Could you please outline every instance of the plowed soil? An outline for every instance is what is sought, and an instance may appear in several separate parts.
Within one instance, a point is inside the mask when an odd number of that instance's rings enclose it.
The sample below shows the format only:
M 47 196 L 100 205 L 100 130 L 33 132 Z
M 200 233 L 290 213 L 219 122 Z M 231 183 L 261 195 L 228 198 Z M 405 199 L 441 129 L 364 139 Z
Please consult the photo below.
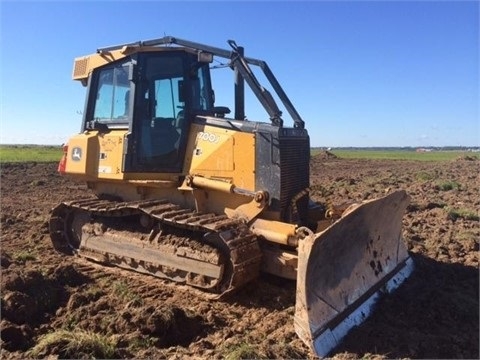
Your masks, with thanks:
M 210 301 L 200 292 L 151 277 L 114 268 L 108 268 L 74 257 L 66 257 L 54 251 L 50 242 L 47 223 L 50 211 L 58 202 L 92 196 L 86 186 L 59 176 L 54 163 L 28 163 L 1 165 L 1 358 L 19 359 L 44 357 L 79 358 L 91 356 L 106 357 L 105 353 L 67 346 L 68 339 L 83 334 L 95 335 L 113 344 L 109 358 L 315 358 L 314 354 L 296 336 L 293 325 L 295 283 L 264 275 L 227 300 Z M 374 314 L 361 326 L 354 329 L 332 355 L 334 359 L 376 358 L 479 358 L 479 215 L 480 203 L 479 180 L 479 161 L 466 156 L 449 162 L 380 161 L 338 159 L 326 153 L 311 159 L 312 198 L 337 203 L 375 198 L 395 189 L 405 189 L 412 198 L 404 218 L 403 236 L 415 263 L 415 272 L 393 295 L 380 301 Z M 51 333 L 60 334 L 58 341 L 45 341 Z

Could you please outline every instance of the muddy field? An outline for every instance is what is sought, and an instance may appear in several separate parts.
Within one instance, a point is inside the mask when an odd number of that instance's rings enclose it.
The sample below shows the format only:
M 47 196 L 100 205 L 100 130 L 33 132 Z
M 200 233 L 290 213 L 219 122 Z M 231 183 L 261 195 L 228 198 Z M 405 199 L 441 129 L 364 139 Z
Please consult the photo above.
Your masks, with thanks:
M 47 222 L 51 208 L 60 201 L 91 196 L 85 186 L 57 176 L 55 164 L 1 164 L 1 358 L 81 358 L 91 355 L 102 358 L 314 358 L 313 354 L 296 336 L 293 325 L 295 283 L 264 275 L 240 292 L 223 301 L 209 301 L 199 292 L 150 277 L 112 268 L 101 269 L 98 265 L 54 252 L 50 244 Z M 443 163 L 394 161 L 344 160 L 322 154 L 313 158 L 311 165 L 312 195 L 319 202 L 328 198 L 337 203 L 375 198 L 391 190 L 406 189 L 412 199 L 404 219 L 404 237 L 415 263 L 415 272 L 395 294 L 381 301 L 374 315 L 360 327 L 353 330 L 333 355 L 334 359 L 373 358 L 479 358 L 479 226 L 478 213 L 480 208 L 479 161 L 466 157 Z

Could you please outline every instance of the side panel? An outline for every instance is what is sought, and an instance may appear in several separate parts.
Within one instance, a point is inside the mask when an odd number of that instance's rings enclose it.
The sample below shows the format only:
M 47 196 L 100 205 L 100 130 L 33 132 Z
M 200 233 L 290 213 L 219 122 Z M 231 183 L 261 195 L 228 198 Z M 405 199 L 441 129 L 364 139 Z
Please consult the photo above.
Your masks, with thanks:
M 99 148 L 99 152 L 98 156 L 99 160 L 98 171 L 98 179 L 124 179 L 124 173 L 121 171 L 123 158 L 124 140 L 126 131 L 113 131 L 107 134 L 101 134 L 98 136 Z
M 68 149 L 65 172 L 68 174 L 95 176 L 98 168 L 98 147 L 97 134 L 93 132 L 91 133 L 85 133 L 76 135 L 69 139 L 68 144 Z
M 184 173 L 199 175 L 220 179 L 231 182 L 236 186 L 245 189 L 255 191 L 255 134 L 228 129 L 209 125 L 197 124 L 193 123 L 191 126 L 185 162 Z
M 235 186 L 240 187 L 253 191 L 269 191 L 269 208 L 263 212 L 262 218 L 298 224 L 307 224 L 310 149 L 308 132 L 304 129 L 282 128 L 263 123 L 206 117 L 197 117 L 192 125 L 184 170 L 184 174 L 196 174 L 231 181 Z M 233 169 L 228 166 L 233 163 Z
M 75 175 L 84 176 L 88 178 L 109 179 L 120 180 L 124 179 L 124 174 L 121 172 L 124 136 L 126 132 L 125 130 L 119 130 L 117 131 L 112 131 L 107 134 L 100 134 L 96 131 L 92 131 L 77 135 L 69 139 L 66 167 L 65 173 Z

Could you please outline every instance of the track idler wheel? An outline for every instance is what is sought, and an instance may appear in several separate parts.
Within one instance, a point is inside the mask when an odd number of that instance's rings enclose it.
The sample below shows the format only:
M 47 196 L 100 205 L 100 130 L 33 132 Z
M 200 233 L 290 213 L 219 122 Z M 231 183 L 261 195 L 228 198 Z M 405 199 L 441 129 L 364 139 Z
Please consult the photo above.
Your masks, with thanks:
M 82 211 L 71 208 L 65 204 L 62 203 L 55 207 L 52 211 L 49 223 L 49 231 L 53 246 L 58 251 L 70 255 L 75 254 L 79 247 L 81 236 L 81 227 L 85 221 L 88 221 L 88 214 Z

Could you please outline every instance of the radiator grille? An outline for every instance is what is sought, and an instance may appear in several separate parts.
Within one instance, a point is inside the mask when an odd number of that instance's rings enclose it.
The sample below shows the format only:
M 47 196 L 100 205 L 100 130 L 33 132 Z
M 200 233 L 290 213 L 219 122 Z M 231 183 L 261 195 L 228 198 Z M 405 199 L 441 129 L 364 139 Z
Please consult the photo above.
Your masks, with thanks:
M 280 198 L 281 216 L 284 221 L 297 221 L 300 219 L 305 219 L 308 205 L 308 193 L 306 190 L 309 186 L 309 164 L 310 154 L 309 141 L 308 137 L 285 137 L 279 139 L 280 145 L 280 163 L 281 175 L 280 179 L 281 183 L 280 194 Z M 292 205 L 292 200 L 297 196 L 296 205 L 298 213 L 296 213 Z

